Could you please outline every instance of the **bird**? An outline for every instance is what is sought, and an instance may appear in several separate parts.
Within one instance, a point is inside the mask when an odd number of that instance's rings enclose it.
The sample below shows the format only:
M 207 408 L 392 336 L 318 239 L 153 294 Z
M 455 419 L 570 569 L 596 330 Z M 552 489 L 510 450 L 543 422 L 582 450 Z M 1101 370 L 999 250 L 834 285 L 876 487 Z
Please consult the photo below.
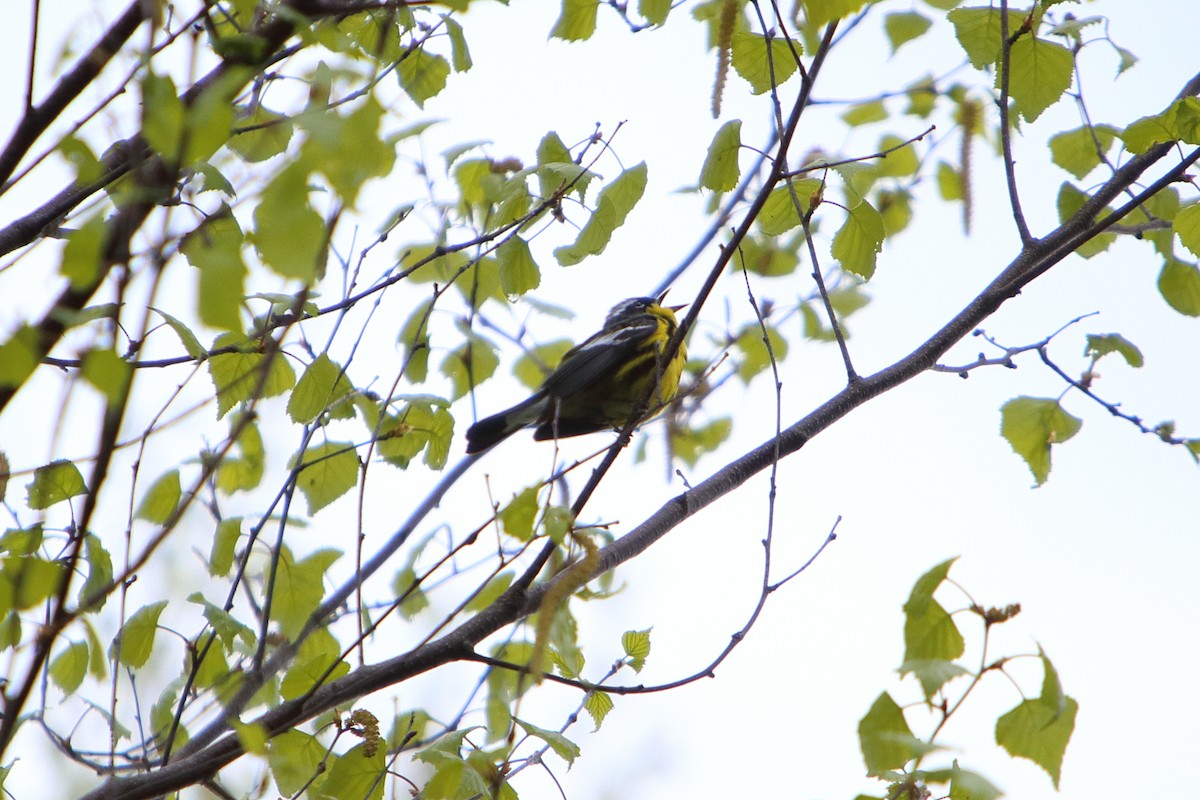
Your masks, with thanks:
M 661 410 L 676 396 L 687 351 L 682 341 L 668 363 L 660 364 L 662 353 L 679 326 L 675 313 L 686 306 L 664 306 L 665 292 L 658 297 L 636 297 L 623 300 L 611 308 L 600 331 L 568 351 L 534 394 L 511 408 L 476 422 L 466 431 L 467 454 L 482 453 L 525 427 L 535 426 L 534 440 L 558 439 L 623 427 L 641 414 L 649 416 Z

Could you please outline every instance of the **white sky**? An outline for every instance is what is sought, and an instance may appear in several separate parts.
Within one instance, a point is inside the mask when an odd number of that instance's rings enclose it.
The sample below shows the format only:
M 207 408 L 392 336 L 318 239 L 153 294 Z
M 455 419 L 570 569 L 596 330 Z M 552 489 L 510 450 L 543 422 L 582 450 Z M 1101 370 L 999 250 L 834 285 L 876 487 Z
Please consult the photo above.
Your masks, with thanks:
M 1200 695 L 1193 675 L 1200 644 L 1191 611 L 1197 604 L 1196 468 L 1183 452 L 1160 444 L 1078 395 L 1064 403 L 1085 424 L 1077 438 L 1056 449 L 1050 482 L 1035 491 L 1026 467 L 998 435 L 1000 404 L 1015 395 L 1058 396 L 1063 386 L 1029 354 L 1018 370 L 978 369 L 967 382 L 946 374 L 927 374 L 858 410 L 780 466 L 774 556 L 778 576 L 808 559 L 840 514 L 839 538 L 805 575 L 775 595 L 749 638 L 711 679 L 666 694 L 624 699 L 594 737 L 584 721 L 568 733 L 584 750 L 572 771 L 552 762 L 570 799 L 763 796 L 844 799 L 882 788 L 864 779 L 855 726 L 880 690 L 914 701 L 920 690 L 894 675 L 903 653 L 901 606 L 918 575 L 947 557 L 962 556 L 950 574 L 984 606 L 1021 602 L 1025 612 L 994 632 L 991 657 L 1045 648 L 1081 711 L 1063 767 L 1062 797 L 1163 796 L 1191 783 Z M 448 118 L 426 145 L 430 155 L 460 141 L 489 138 L 488 154 L 529 160 L 543 132 L 557 129 L 568 144 L 625 120 L 615 146 L 624 164 L 650 163 L 647 195 L 603 256 L 561 271 L 547 258 L 539 298 L 578 310 L 570 335 L 585 335 L 615 300 L 648 290 L 707 227 L 695 198 L 674 191 L 691 183 L 719 122 L 740 116 L 748 143 L 761 143 L 766 104 L 732 76 L 721 121 L 707 113 L 713 64 L 685 4 L 664 31 L 632 35 L 604 9 L 595 41 L 571 45 L 545 39 L 554 18 L 549 5 L 520 4 L 479 6 L 463 21 L 476 67 L 420 110 L 402 103 L 393 128 L 428 117 Z M 638 682 L 662 683 L 701 669 L 743 623 L 757 596 L 768 489 L 763 476 L 676 530 L 618 575 L 628 587 L 619 599 L 579 610 L 596 671 L 618 655 L 620 631 L 653 626 L 654 651 Z M 1070 372 L 1082 368 L 1083 334 L 1119 331 L 1142 348 L 1148 364 L 1138 371 L 1106 358 L 1096 391 L 1149 421 L 1175 419 L 1183 435 L 1200 435 L 1195 322 L 1170 311 L 1153 286 L 1159 267 L 1148 245 L 1128 242 L 1089 262 L 1072 257 L 987 321 L 987 331 L 1009 345 L 1036 341 L 1077 315 L 1102 311 L 1066 333 L 1050 350 Z M 868 307 L 850 320 L 852 353 L 861 374 L 871 373 L 917 346 L 1016 254 L 1001 173 L 978 143 L 975 233 L 962 239 L 956 209 L 920 206 L 914 226 L 884 246 Z M 1143 60 L 1114 83 L 1115 57 L 1098 45 L 1085 52 L 1085 90 L 1093 119 L 1119 125 L 1160 109 L 1198 68 L 1191 2 L 1098 2 L 1076 7 L 1075 15 L 1105 14 L 1114 40 Z M 941 73 L 961 60 L 949 34 L 888 59 L 876 19 L 867 21 L 826 66 L 818 98 L 859 98 L 906 84 L 925 71 Z M 1020 700 L 1009 683 L 994 675 L 942 736 L 962 751 L 927 761 L 980 771 L 1013 798 L 1054 797 L 1048 777 L 1029 762 L 1012 760 L 991 742 L 993 720 Z M 446 517 L 484 504 L 486 474 L 497 499 L 538 479 L 550 461 L 550 450 L 520 435 L 474 469 L 447 504 Z M 585 516 L 631 527 L 682 486 L 662 484 L 662 464 L 625 462 L 590 503 Z M 1034 235 L 1050 229 L 1061 171 L 1045 167 L 1037 151 L 1047 134 L 1077 124 L 1074 106 L 1065 100 L 1026 129 L 1031 145 L 1018 148 L 1018 174 Z M 840 389 L 840 360 L 831 346 L 797 342 L 781 368 L 785 425 Z M 774 411 L 762 381 L 746 392 L 733 385 L 713 401 L 712 414 L 735 414 L 735 437 L 722 453 L 738 455 L 770 435 Z M 803 124 L 795 153 L 814 147 L 849 154 L 871 151 L 879 131 L 852 137 L 830 116 L 816 114 Z M 783 302 L 810 291 L 802 271 L 756 289 Z M 342 502 L 317 515 L 314 536 L 346 530 L 352 507 Z M 517 386 L 493 382 L 478 397 L 481 415 L 520 396 Z M 543 772 L 528 770 L 517 787 L 524 799 L 559 796 Z M 396 515 L 394 495 L 378 489 L 370 529 L 385 530 Z M 399 690 L 399 706 L 440 702 L 427 680 Z M 377 471 L 404 497 L 420 497 L 421 477 Z M 15 452 L 26 434 L 7 419 L 0 427 L 0 449 Z M 683 303 L 703 278 L 697 269 L 671 291 Z M 1039 693 L 1040 671 L 1017 668 L 1028 696 Z M 548 700 L 536 724 L 555 728 L 564 718 Z M 952 363 L 971 361 L 981 345 L 974 339 L 957 347 Z M 0 52 L 6 75 L 21 74 L 21 52 Z M 695 484 L 724 462 L 712 457 L 687 476 Z M 0 289 L 0 323 L 16 312 L 11 293 Z M 701 317 L 718 331 L 725 312 L 714 302 Z M 0 108 L 12 108 L 19 85 L 0 86 Z M 741 282 L 725 282 L 722 296 L 739 303 Z M 569 239 L 569 232 L 549 232 L 544 251 Z M 592 436 L 567 451 L 587 453 L 602 443 Z M 371 197 L 387 204 L 388 183 L 378 182 Z M 925 126 L 914 118 L 897 123 L 912 135 Z M 569 709 L 576 695 L 550 688 Z M 910 5 L 884 2 L 874 16 Z M 10 202 L 0 204 L 1 220 L 16 214 Z M 918 736 L 926 730 L 916 713 L 909 718 Z M 378 357 L 397 359 L 386 340 Z M 940 151 L 953 159 L 956 135 Z M 543 322 L 542 338 L 563 335 Z M 44 796 L 25 785 L 18 797 Z M 470 410 L 456 406 L 462 429 Z

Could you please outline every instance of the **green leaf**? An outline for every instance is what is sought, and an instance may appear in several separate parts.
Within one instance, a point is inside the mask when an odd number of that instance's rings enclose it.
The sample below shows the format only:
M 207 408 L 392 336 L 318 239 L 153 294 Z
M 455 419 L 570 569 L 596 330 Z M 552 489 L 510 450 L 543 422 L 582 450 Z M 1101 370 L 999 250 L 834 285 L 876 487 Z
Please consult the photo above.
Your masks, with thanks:
M 410 398 L 408 405 L 397 415 L 388 417 L 380 431 L 381 439 L 378 445 L 378 453 L 389 463 L 405 469 L 413 458 L 424 449 L 424 463 L 432 469 L 441 469 L 445 465 L 453 437 L 454 421 L 446 406 L 446 401 L 429 396 Z
M 245 295 L 244 284 L 248 269 L 242 257 L 243 233 L 232 213 L 212 216 L 207 223 L 184 241 L 182 249 L 189 263 L 198 270 L 198 313 L 201 322 L 212 327 L 228 331 L 241 330 L 241 305 Z
M 459 73 L 469 71 L 473 65 L 466 39 L 464 35 L 462 26 L 450 15 L 442 15 L 442 20 L 450 39 L 451 45 L 451 62 L 454 71 Z
M 66 135 L 56 148 L 56 152 L 74 167 L 76 180 L 81 184 L 91 183 L 101 177 L 104 172 L 104 167 L 87 143 L 71 135 Z
M 388 783 L 384 748 L 375 748 L 369 757 L 364 750 L 366 743 L 355 746 L 335 760 L 327 771 L 325 779 L 315 793 L 316 797 L 337 800 L 352 798 L 356 800 L 380 800 L 384 795 L 385 787 Z
M 296 479 L 296 485 L 307 501 L 309 514 L 314 514 L 352 489 L 357 483 L 359 462 L 352 442 L 330 442 L 314 447 L 310 447 L 292 459 L 291 466 L 299 469 Z
M 232 102 L 233 97 L 242 89 L 244 77 L 235 71 L 229 71 L 219 76 L 194 98 L 185 111 L 184 147 L 180 160 L 189 166 L 199 161 L 209 159 L 230 140 L 235 112 Z
M 428 374 L 428 360 L 430 349 L 428 318 L 432 311 L 433 300 L 426 302 L 417 304 L 413 312 L 401 327 L 397 340 L 405 348 L 404 378 L 412 384 L 424 383 Z
M 563 356 L 574 344 L 568 339 L 560 339 L 552 342 L 536 346 L 529 350 L 517 360 L 513 367 L 513 375 L 527 388 L 531 390 L 538 389 L 555 366 L 561 361 Z
M 252 239 L 264 263 L 282 277 L 296 279 L 306 284 L 312 282 L 323 269 L 327 233 L 324 221 L 309 203 L 308 171 L 303 161 L 294 161 L 267 184 L 253 215 L 255 228 Z
M 597 206 L 572 245 L 556 248 L 553 254 L 562 266 L 573 266 L 590 255 L 598 255 L 604 251 L 615 229 L 624 224 L 626 217 L 643 195 L 647 181 L 647 165 L 643 162 L 624 171 L 601 191 L 597 200 Z
M 393 579 L 392 586 L 393 594 L 401 600 L 400 611 L 404 618 L 411 620 L 430 605 L 428 598 L 417 584 L 417 576 L 410 565 L 401 569 Z
M 66 575 L 64 562 L 48 560 L 31 555 L 25 556 L 7 556 L 0 563 L 0 594 L 3 598 L 3 610 L 6 614 L 10 609 L 24 610 L 39 605 L 58 592 Z
M 598 4 L 598 0 L 563 0 L 560 14 L 551 32 L 550 36 L 567 41 L 579 41 L 588 39 L 595 33 Z
M 672 0 L 638 0 L 638 13 L 650 24 L 656 27 L 662 26 L 665 22 L 672 5 Z
M 797 71 L 797 63 L 787 42 L 781 38 L 771 37 L 769 51 L 767 45 L 768 39 L 763 36 L 742 30 L 734 33 L 731 42 L 731 64 L 735 71 L 749 83 L 753 94 L 761 94 L 787 81 Z M 801 50 L 800 43 L 793 41 L 798 54 Z
M 1118 131 L 1110 125 L 1098 125 L 1100 126 L 1082 127 L 1062 132 L 1051 137 L 1049 143 L 1053 162 L 1071 174 L 1077 179 L 1082 179 L 1101 163 L 1103 155 L 1109 150 Z
M 592 719 L 594 725 L 593 732 L 598 731 L 603 723 L 604 720 L 614 707 L 614 703 L 610 695 L 603 692 L 597 691 L 589 695 L 586 700 L 584 706 L 586 711 Z
M 354 206 L 358 197 L 360 188 L 370 179 L 385 176 L 391 172 L 395 161 L 395 143 L 379 135 L 380 124 L 385 112 L 377 99 L 369 94 L 365 102 L 351 113 L 341 117 L 324 109 L 303 115 L 303 120 L 309 136 L 302 151 L 302 158 L 317 167 L 347 206 Z
M 913 674 L 921 685 L 925 698 L 928 700 L 949 681 L 959 676 L 971 674 L 969 670 L 952 661 L 936 659 L 923 659 L 903 662 L 898 671 L 903 675 Z
M 216 483 L 218 490 L 226 494 L 252 490 L 261 483 L 265 469 L 265 452 L 261 435 L 256 422 L 252 419 L 244 422 L 241 413 L 231 418 L 230 425 L 231 431 L 238 431 L 235 446 L 238 456 L 234 457 L 231 450 L 221 462 L 217 470 Z
M 118 404 L 127 390 L 132 370 L 131 365 L 109 348 L 90 349 L 84 354 L 81 372 L 86 381 L 100 391 L 110 405 Z
M 1043 654 L 1044 677 L 1042 694 L 1039 698 L 1025 700 L 997 720 L 995 734 L 997 743 L 1013 756 L 1029 759 L 1043 768 L 1050 776 L 1056 789 L 1059 784 L 1062 760 L 1074 728 L 1078 705 L 1075 700 L 1063 694 L 1056 671 L 1048 658 Z
M 141 81 L 142 99 L 142 134 L 148 144 L 169 162 L 181 158 L 184 139 L 185 109 L 177 94 L 172 78 L 147 72 Z
M 922 36 L 932 25 L 931 20 L 916 12 L 911 11 L 907 12 L 893 12 L 886 15 L 884 19 L 884 28 L 893 52 L 894 53 L 904 44 Z
M 86 642 L 73 642 L 52 661 L 49 668 L 49 674 L 54 683 L 67 695 L 71 695 L 78 689 L 87 673 L 87 669 L 89 662 L 89 649 Z
M 1088 199 L 1087 195 L 1069 182 L 1064 182 L 1060 187 L 1057 203 L 1060 221 L 1065 222 L 1073 217 Z M 1084 258 L 1089 258 L 1105 250 L 1115 239 L 1117 235 L 1110 233 L 1101 233 L 1078 247 L 1076 253 Z M 1099 217 L 1107 216 L 1109 212 L 1106 208 L 1100 212 Z
M 0 386 L 14 388 L 21 387 L 41 361 L 41 336 L 37 329 L 27 324 L 21 324 L 8 340 L 0 344 Z
M 289 639 L 294 638 L 304 626 L 323 598 L 323 585 L 326 572 L 341 555 L 339 551 L 332 549 L 319 549 L 302 561 L 296 562 L 290 550 L 285 547 L 278 562 L 276 577 L 276 592 L 271 616 L 278 622 L 281 633 Z
M 194 592 L 187 597 L 188 602 L 200 605 L 203 609 L 202 613 L 216 635 L 223 649 L 227 652 L 234 652 L 239 641 L 248 647 L 255 647 L 257 640 L 255 632 L 231 613 L 205 599 L 199 592 Z
M 84 288 L 93 285 L 100 273 L 108 231 L 108 221 L 102 216 L 93 216 L 81 226 L 70 233 L 63 251 L 59 272 L 70 281 L 73 288 Z
M 997 62 L 1000 57 L 1002 43 L 999 8 L 963 8 L 950 11 L 947 17 L 954 27 L 956 36 L 974 68 L 981 69 Z M 1023 12 L 1009 10 L 1008 15 L 1008 32 L 1010 36 L 1020 28 L 1023 20 Z
M 350 665 L 339 659 L 337 654 L 329 653 L 322 653 L 305 658 L 298 658 L 285 674 L 280 684 L 280 694 L 283 699 L 289 700 L 304 696 L 317 687 L 344 676 L 350 672 Z
M 1074 62 L 1072 52 L 1062 45 L 1029 36 L 1017 39 L 1010 50 L 1010 65 L 1009 92 L 1021 117 L 1030 123 L 1050 106 L 1059 100 L 1071 86 L 1073 76 Z M 1000 76 L 997 74 L 996 87 L 1000 88 Z
M 282 795 L 288 797 L 296 796 L 311 783 L 315 786 L 325 779 L 320 766 L 326 755 L 326 748 L 317 738 L 300 730 L 292 729 L 273 737 L 267 744 L 267 763 L 277 788 Z
M 256 104 L 251 112 L 238 120 L 239 131 L 230 139 L 230 148 L 248 162 L 259 163 L 286 152 L 294 131 L 293 121 L 289 117 L 275 113 L 267 109 L 261 104 Z
M 841 119 L 848 125 L 854 127 L 881 121 L 888 118 L 888 112 L 882 100 L 873 100 L 853 105 L 841 114 Z
M 155 524 L 161 525 L 165 523 L 177 509 L 181 496 L 180 478 L 178 469 L 173 469 L 159 477 L 145 494 L 137 509 L 135 517 Z
M 731 262 L 731 269 L 740 269 L 744 266 L 748 272 L 765 277 L 780 277 L 793 274 L 799 264 L 799 252 L 803 241 L 801 237 L 797 241 L 781 245 L 771 238 L 748 236 L 742 242 L 735 262 Z
M 287 411 L 292 420 L 300 424 L 307 424 L 314 421 L 323 414 L 328 413 L 335 419 L 350 419 L 353 415 L 351 404 L 338 402 L 355 391 L 340 366 L 323 352 L 307 367 L 297 383 L 288 401 Z
M 88 490 L 78 469 L 72 462 L 65 460 L 57 460 L 35 470 L 33 481 L 27 484 L 27 506 L 32 510 L 42 510 L 69 498 L 85 494 Z
M 1158 288 L 1162 296 L 1171 307 L 1182 314 L 1193 317 L 1200 316 L 1200 272 L 1194 264 L 1187 263 L 1170 257 L 1165 263 L 1157 282 Z
M 866 4 L 867 0 L 803 0 L 807 23 L 814 28 L 842 19 L 856 13 Z
M 772 191 L 765 202 L 757 220 L 760 231 L 767 236 L 777 236 L 801 224 L 801 219 L 790 189 L 794 189 L 801 208 L 806 215 L 812 207 L 814 202 L 819 199 L 824 187 L 823 181 L 812 178 L 791 181 L 791 187 L 782 185 Z
M 964 640 L 952 617 L 932 596 L 944 579 L 955 559 L 950 559 L 939 564 L 919 578 L 904 606 L 905 618 L 905 653 L 901 673 L 914 673 L 921 683 L 927 700 L 948 680 L 960 673 L 951 662 L 962 656 L 965 647 Z
M 232 567 L 237 543 L 241 534 L 241 517 L 232 517 L 221 520 L 218 524 L 214 537 L 209 559 L 208 567 L 210 575 L 217 577 L 228 575 Z
M 1097 361 L 1105 355 L 1116 352 L 1120 354 L 1131 367 L 1139 368 L 1144 365 L 1144 357 L 1140 350 L 1131 342 L 1119 334 L 1114 333 L 1105 335 L 1093 334 L 1087 335 L 1087 344 L 1083 355 Z
M 646 629 L 641 631 L 627 630 L 622 636 L 622 646 L 626 656 L 629 660 L 629 665 L 637 672 L 641 671 L 650 653 L 651 647 L 650 635 L 651 629 Z
M 874 274 L 877 256 L 881 250 L 885 232 L 882 218 L 873 206 L 864 199 L 849 210 L 848 218 L 833 239 L 832 256 L 839 261 L 843 270 L 869 280 Z
M 175 317 L 159 309 L 151 307 L 150 309 L 161 316 L 170 328 L 176 333 L 189 356 L 194 359 L 201 360 L 206 357 L 206 352 L 196 336 L 185 324 Z
M 261 756 L 266 754 L 266 747 L 268 739 L 266 731 L 259 723 L 244 723 L 237 720 L 230 720 L 230 726 L 236 735 L 242 748 L 248 753 Z
M 694 467 L 702 455 L 713 452 L 728 439 L 732 429 L 732 419 L 728 417 L 719 417 L 701 426 L 676 429 L 670 430 L 670 445 L 672 454 L 690 467 Z
M 522 541 L 528 541 L 532 538 L 533 530 L 533 525 L 539 509 L 538 494 L 538 488 L 534 486 L 525 488 L 519 493 L 497 514 L 506 534 Z
M 400 86 L 420 108 L 424 107 L 425 101 L 437 95 L 444 89 L 451 70 L 449 62 L 440 55 L 427 53 L 419 48 L 408 52 L 400 62 L 397 70 Z
M 918 171 L 921 165 L 912 143 L 904 144 L 904 140 L 891 134 L 882 136 L 878 147 L 881 152 L 890 150 L 884 158 L 877 163 L 874 170 L 875 174 L 880 177 L 907 177 L 915 175 Z
M 1051 466 L 1051 445 L 1066 441 L 1076 434 L 1082 425 L 1082 421 L 1070 415 L 1052 398 L 1035 398 L 1022 396 L 1006 402 L 1001 409 L 1002 415 L 1001 434 L 1010 444 L 1015 452 L 1025 460 L 1034 475 L 1037 485 L 1043 484 L 1048 477 Z
M 740 177 L 740 171 L 738 158 L 741 145 L 741 120 L 733 120 L 726 123 L 720 128 L 710 144 L 701 172 L 699 181 L 701 186 L 713 191 L 724 192 L 735 188 Z
M 526 734 L 545 741 L 556 754 L 570 765 L 580 755 L 580 748 L 566 737 L 558 732 L 540 728 L 532 724 L 521 720 L 514 717 L 514 722 L 522 727 Z
M 257 398 L 277 396 L 292 388 L 295 382 L 295 373 L 285 357 L 278 353 L 269 356 L 256 352 L 238 352 L 215 355 L 208 360 L 208 368 L 217 394 L 218 420 L 236 405 Z M 231 346 L 236 346 L 249 348 L 254 346 L 244 336 L 236 334 L 223 334 L 214 341 L 213 350 Z
M 1195 255 L 1200 256 L 1200 203 L 1194 203 L 1181 209 L 1177 214 L 1172 222 L 1173 232 L 1179 236 L 1183 245 Z
M 489 606 L 506 591 L 512 582 L 515 574 L 511 571 L 506 571 L 492 577 L 467 603 L 463 608 L 469 612 L 480 612 Z
M 764 338 L 763 329 L 756 320 L 747 324 L 734 340 L 734 344 L 742 354 L 737 370 L 738 377 L 747 385 L 753 377 L 769 368 L 772 356 L 777 362 L 782 360 L 787 356 L 788 344 L 786 339 L 775 327 L 767 326 L 765 337 L 770 341 L 770 351 Z
M 1181 141 L 1191 144 L 1200 144 L 1200 98 L 1190 96 L 1174 101 L 1162 114 L 1144 117 L 1130 124 L 1121 135 L 1128 151 L 1137 154 L 1145 152 L 1155 145 L 1168 142 Z
M 85 540 L 85 560 L 88 566 L 88 576 L 78 593 L 78 602 L 81 608 L 92 612 L 101 611 L 108 597 L 103 592 L 110 587 L 114 577 L 111 556 L 96 535 L 89 533 Z
M 499 364 L 499 358 L 495 346 L 485 338 L 472 334 L 467 337 L 466 343 L 447 354 L 440 367 L 441 373 L 452 382 L 453 388 L 451 399 L 455 400 L 466 395 L 469 391 L 493 375 Z
M 987 779 L 975 772 L 960 769 L 956 758 L 953 763 L 950 777 L 949 800 L 997 800 L 1003 793 Z
M 537 288 L 540 284 L 541 273 L 531 253 L 528 244 L 518 236 L 512 236 L 503 242 L 497 249 L 496 255 L 499 267 L 499 276 L 502 290 L 510 299 Z
M 875 777 L 880 777 L 893 770 L 899 770 L 909 761 L 931 748 L 915 737 L 907 724 L 902 710 L 885 691 L 875 701 L 859 723 L 858 730 L 860 744 L 868 774 Z
M 152 651 L 157 630 L 159 616 L 168 603 L 161 601 L 140 608 L 122 627 L 110 650 L 110 658 L 116 658 L 121 665 L 134 669 L 139 669 L 145 665 Z

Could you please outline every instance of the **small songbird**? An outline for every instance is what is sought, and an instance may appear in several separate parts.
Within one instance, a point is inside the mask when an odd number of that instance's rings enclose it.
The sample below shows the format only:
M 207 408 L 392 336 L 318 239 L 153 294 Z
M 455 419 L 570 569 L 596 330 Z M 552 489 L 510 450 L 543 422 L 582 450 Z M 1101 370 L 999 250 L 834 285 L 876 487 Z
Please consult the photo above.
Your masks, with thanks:
M 537 391 L 526 400 L 502 412 L 478 421 L 467 430 L 467 454 L 485 451 L 524 427 L 536 425 L 534 440 L 570 437 L 624 426 L 640 413 L 651 415 L 659 411 L 676 396 L 687 351 L 682 341 L 669 363 L 659 363 L 663 351 L 679 325 L 674 313 L 685 306 L 663 307 L 665 293 L 657 298 L 639 297 L 623 300 L 611 309 L 601 330 L 569 351 Z

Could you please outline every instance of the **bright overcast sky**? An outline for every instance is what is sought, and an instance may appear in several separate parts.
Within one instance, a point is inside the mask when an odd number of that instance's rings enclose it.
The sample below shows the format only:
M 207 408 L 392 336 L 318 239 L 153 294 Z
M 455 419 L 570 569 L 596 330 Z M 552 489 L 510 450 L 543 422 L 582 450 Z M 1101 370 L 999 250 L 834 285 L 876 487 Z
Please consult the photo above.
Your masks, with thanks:
M 713 679 L 660 695 L 621 699 L 597 736 L 585 720 L 568 732 L 584 749 L 572 771 L 553 763 L 570 800 L 736 797 L 849 798 L 882 788 L 864 779 L 855 725 L 881 690 L 913 702 L 920 690 L 894 673 L 903 655 L 901 606 L 917 576 L 943 559 L 962 556 L 950 574 L 984 606 L 1021 602 L 1024 613 L 995 632 L 991 657 L 1045 648 L 1081 710 L 1063 768 L 1062 797 L 1168 796 L 1193 783 L 1200 695 L 1194 676 L 1200 648 L 1192 611 L 1198 604 L 1197 468 L 1181 449 L 1161 445 L 1077 394 L 1065 399 L 1067 410 L 1085 420 L 1079 436 L 1055 450 L 1050 481 L 1036 490 L 1027 468 L 998 435 L 1000 405 L 1015 395 L 1058 397 L 1063 385 L 1029 353 L 1015 370 L 977 369 L 966 382 L 949 374 L 927 374 L 855 412 L 781 465 L 775 524 L 776 578 L 813 554 L 840 514 L 839 538 L 807 573 L 773 596 L 761 621 Z M 744 118 L 746 143 L 763 142 L 768 104 L 732 76 L 721 121 L 708 114 L 713 59 L 683 3 L 664 31 L 633 34 L 602 8 L 600 33 L 588 43 L 546 42 L 555 4 L 516 3 L 511 9 L 482 4 L 462 20 L 476 66 L 422 110 L 403 102 L 393 128 L 433 116 L 449 120 L 426 137 L 430 155 L 462 141 L 488 139 L 487 153 L 530 161 L 543 132 L 556 129 L 568 144 L 625 122 L 613 145 L 624 164 L 650 163 L 647 195 L 602 257 L 562 270 L 547 257 L 539 298 L 578 312 L 568 332 L 539 328 L 542 338 L 587 335 L 615 300 L 647 291 L 690 249 L 708 222 L 697 212 L 703 201 L 675 190 L 692 184 L 712 134 L 724 119 Z M 617 576 L 628 588 L 617 600 L 579 608 L 597 672 L 619 655 L 619 632 L 653 626 L 653 649 L 646 671 L 626 682 L 663 683 L 702 669 L 744 622 L 757 597 L 767 505 L 765 475 L 677 529 Z M 988 333 L 1009 345 L 1031 344 L 1079 315 L 1101 311 L 1066 332 L 1050 349 L 1070 373 L 1081 370 L 1084 333 L 1121 332 L 1148 356 L 1142 371 L 1105 359 L 1096 391 L 1149 421 L 1175 419 L 1183 436 L 1200 436 L 1198 325 L 1169 309 L 1154 288 L 1158 266 L 1148 246 L 1128 242 L 1091 261 L 1071 257 L 985 323 Z M 920 205 L 914 226 L 884 246 L 868 307 L 850 320 L 852 354 L 863 375 L 881 369 L 925 340 L 1014 256 L 1016 239 L 998 166 L 979 142 L 974 233 L 962 239 L 957 209 Z M 1116 57 L 1099 44 L 1085 53 L 1084 91 L 1094 120 L 1120 125 L 1161 109 L 1200 65 L 1192 0 L 1131 3 L 1113 0 L 1071 7 L 1076 15 L 1106 14 L 1113 39 L 1142 59 L 1134 69 L 1114 81 Z M 825 66 L 818 99 L 858 99 L 958 65 L 963 57 L 948 34 L 888 58 L 877 18 L 908 3 L 883 3 Z M 1053 796 L 1047 776 L 1029 762 L 1012 760 L 991 742 L 994 719 L 1020 700 L 1011 685 L 995 674 L 941 737 L 963 751 L 944 755 L 984 774 L 1013 798 Z M 683 486 L 654 458 L 635 466 L 629 457 L 588 506 L 585 516 L 627 530 Z M 485 474 L 497 499 L 538 480 L 550 463 L 550 449 L 519 435 L 473 469 L 444 511 L 452 521 L 459 502 L 485 508 Z M 1026 129 L 1032 147 L 1018 147 L 1018 173 L 1035 236 L 1054 225 L 1057 187 L 1067 174 L 1043 165 L 1037 152 L 1049 133 L 1078 125 L 1076 107 L 1066 99 Z M 781 369 L 785 426 L 840 389 L 844 377 L 834 347 L 796 341 Z M 770 393 L 756 383 L 748 393 L 733 384 L 713 401 L 712 415 L 734 414 L 734 439 L 721 453 L 738 455 L 771 435 L 775 413 Z M 805 119 L 795 148 L 855 155 L 872 151 L 879 132 L 850 137 L 834 116 L 839 110 Z M 740 282 L 728 281 L 701 317 L 712 333 L 721 330 L 725 302 L 745 302 Z M 758 284 L 760 294 L 785 303 L 810 292 L 803 268 L 784 282 Z M 455 706 L 427 681 L 400 689 L 404 705 Z M 482 415 L 519 397 L 516 385 L 492 381 L 477 397 Z M 317 516 L 315 536 L 346 529 L 351 507 L 341 502 Z M 530 769 L 516 786 L 524 799 L 558 796 L 543 773 Z M 671 291 L 686 303 L 717 253 L 714 247 Z M 25 434 L 9 420 L 0 429 L 0 450 L 18 450 Z M 5 75 L 23 75 L 23 54 L 12 47 L 0 54 Z M 13 80 L 0 87 L 0 107 L 14 109 L 22 88 Z M 971 362 L 983 343 L 975 339 L 956 347 L 953 363 Z M 1040 690 L 1040 670 L 1016 668 L 1030 697 Z M 687 476 L 695 484 L 724 462 L 710 457 Z M 410 474 L 395 474 L 403 496 L 420 497 Z M 898 132 L 916 136 L 925 123 L 901 117 Z M 958 135 L 941 132 L 944 156 L 953 160 Z M 3 332 L 19 304 L 0 298 Z M 551 230 L 540 244 L 546 253 L 569 235 Z M 379 530 L 396 517 L 395 507 L 375 509 Z M 591 436 L 567 449 L 582 454 L 603 444 Z M 548 711 L 537 723 L 554 729 L 565 718 Z M 387 203 L 387 181 L 371 187 L 380 205 Z M 398 358 L 389 341 L 379 343 L 381 359 Z M 23 786 L 18 797 L 58 796 Z M 948 590 L 942 600 L 952 608 L 966 604 Z M 568 708 L 576 695 L 549 688 Z M 913 713 L 909 721 L 920 736 L 926 722 Z M 4 221 L 20 211 L 0 203 Z

